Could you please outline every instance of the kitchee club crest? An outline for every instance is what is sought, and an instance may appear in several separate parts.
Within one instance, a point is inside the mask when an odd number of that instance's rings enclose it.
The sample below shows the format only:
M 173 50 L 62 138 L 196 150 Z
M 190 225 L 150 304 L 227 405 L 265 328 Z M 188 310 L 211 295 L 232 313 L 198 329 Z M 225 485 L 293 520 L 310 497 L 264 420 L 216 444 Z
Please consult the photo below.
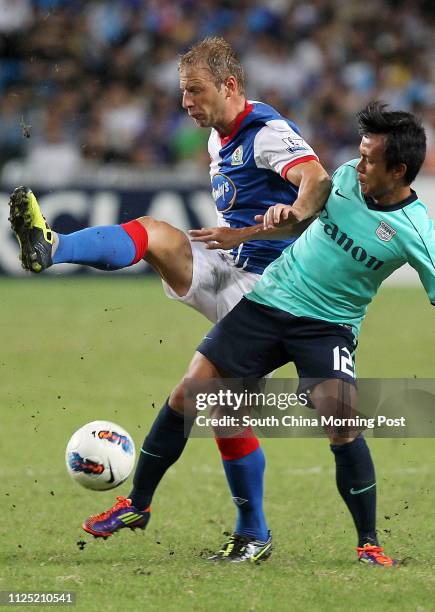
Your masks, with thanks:
M 396 230 L 383 221 L 381 221 L 379 226 L 376 230 L 376 235 L 383 241 L 390 241 L 394 236 L 397 233 Z
M 243 164 L 243 146 L 241 145 L 235 149 L 232 155 L 231 160 L 231 164 L 232 166 L 241 165 Z

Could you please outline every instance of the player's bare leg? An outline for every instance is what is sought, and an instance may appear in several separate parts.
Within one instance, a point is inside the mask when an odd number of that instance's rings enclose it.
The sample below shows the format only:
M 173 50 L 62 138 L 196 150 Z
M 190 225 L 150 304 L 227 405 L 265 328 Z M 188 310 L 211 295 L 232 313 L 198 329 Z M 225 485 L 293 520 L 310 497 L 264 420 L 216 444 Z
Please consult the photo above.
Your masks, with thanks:
M 366 564 L 378 566 L 391 566 L 396 565 L 397 561 L 385 555 L 377 540 L 376 527 L 376 483 L 375 472 L 369 449 L 360 430 L 345 423 L 353 423 L 345 420 L 353 418 L 357 415 L 357 392 L 355 386 L 347 381 L 335 379 L 324 381 L 316 386 L 311 393 L 310 398 L 318 413 L 323 416 L 332 416 L 341 420 L 341 425 L 325 428 L 326 432 L 330 441 L 330 447 L 335 457 L 336 469 L 336 482 L 339 492 L 351 514 L 358 534 L 358 543 L 357 550 L 359 561 Z
M 357 399 L 357 393 L 354 385 L 342 379 L 331 379 L 323 381 L 314 387 L 310 394 L 310 400 L 315 407 L 319 416 L 326 418 L 330 417 L 343 419 L 355 417 L 356 413 Z M 337 445 L 341 445 L 350 443 L 359 435 L 360 431 L 349 426 L 334 426 L 324 428 L 331 444 Z
M 166 283 L 181 297 L 187 294 L 191 286 L 193 266 L 192 263 L 192 251 L 190 241 L 184 232 L 163 221 L 159 221 L 147 216 L 136 219 L 146 230 L 148 237 L 148 246 L 143 259 L 148 262 Z
M 173 390 L 169 397 L 169 406 L 181 416 L 183 416 L 185 411 L 185 402 L 186 380 L 205 381 L 220 378 L 222 375 L 213 363 L 210 361 L 199 352 L 195 352 L 193 357 L 183 378 Z

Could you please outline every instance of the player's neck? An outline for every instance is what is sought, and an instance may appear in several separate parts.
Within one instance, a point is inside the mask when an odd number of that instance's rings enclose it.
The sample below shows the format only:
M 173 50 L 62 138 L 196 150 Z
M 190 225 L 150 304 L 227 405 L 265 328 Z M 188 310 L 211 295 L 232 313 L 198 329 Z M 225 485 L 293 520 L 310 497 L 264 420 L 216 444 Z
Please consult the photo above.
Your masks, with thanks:
M 408 198 L 411 194 L 411 189 L 409 185 L 402 185 L 378 197 L 372 197 L 377 206 L 381 206 L 388 207 L 396 204 Z
M 228 108 L 227 112 L 220 125 L 216 125 L 215 127 L 221 136 L 227 136 L 232 133 L 238 121 L 240 116 L 245 110 L 247 101 L 244 97 L 238 97 L 231 100 L 231 103 Z

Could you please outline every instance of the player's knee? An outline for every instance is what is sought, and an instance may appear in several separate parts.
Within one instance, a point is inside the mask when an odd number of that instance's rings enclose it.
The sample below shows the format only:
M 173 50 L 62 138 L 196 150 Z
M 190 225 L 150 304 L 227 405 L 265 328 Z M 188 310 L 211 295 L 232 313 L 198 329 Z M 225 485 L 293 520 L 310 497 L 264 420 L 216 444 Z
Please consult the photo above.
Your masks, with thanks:
M 150 236 L 155 235 L 159 236 L 161 239 L 165 236 L 169 236 L 173 237 L 179 234 L 181 236 L 185 236 L 184 232 L 176 228 L 170 224 L 164 221 L 157 220 L 152 217 L 148 216 L 143 216 L 136 219 L 142 226 L 146 229 Z
M 170 395 L 169 404 L 172 409 L 184 414 L 186 410 L 190 413 L 193 407 L 189 405 L 188 410 L 185 405 L 186 387 L 191 384 L 192 380 L 203 382 L 205 384 L 207 380 L 217 378 L 221 376 L 215 365 L 199 352 L 195 352 L 194 356 L 191 361 L 184 377 L 173 390 Z M 190 387 L 188 396 L 192 397 L 192 387 Z
M 181 381 L 173 390 L 170 395 L 169 400 L 169 406 L 174 410 L 184 415 L 184 398 L 185 396 L 184 381 Z
M 136 219 L 145 229 L 148 235 L 148 254 L 152 257 L 157 258 L 156 262 L 151 261 L 151 264 L 156 263 L 161 263 L 160 260 L 173 255 L 174 251 L 181 257 L 187 256 L 191 259 L 191 252 L 190 243 L 185 233 L 166 222 L 157 220 L 148 216 L 143 216 Z
M 153 232 L 157 231 L 162 228 L 163 224 L 163 222 L 156 220 L 149 216 L 143 216 L 136 219 L 147 231 L 148 232 Z

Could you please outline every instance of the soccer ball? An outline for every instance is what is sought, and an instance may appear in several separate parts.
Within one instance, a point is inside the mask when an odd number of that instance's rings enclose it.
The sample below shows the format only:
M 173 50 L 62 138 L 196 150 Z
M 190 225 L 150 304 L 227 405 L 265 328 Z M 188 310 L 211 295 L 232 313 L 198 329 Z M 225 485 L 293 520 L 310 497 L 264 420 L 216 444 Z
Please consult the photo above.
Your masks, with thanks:
M 135 446 L 132 438 L 123 428 L 109 421 L 93 421 L 83 426 L 73 434 L 67 445 L 65 458 L 68 472 L 75 481 L 84 487 L 95 490 L 107 490 L 117 487 L 127 479 L 133 468 L 135 461 Z

